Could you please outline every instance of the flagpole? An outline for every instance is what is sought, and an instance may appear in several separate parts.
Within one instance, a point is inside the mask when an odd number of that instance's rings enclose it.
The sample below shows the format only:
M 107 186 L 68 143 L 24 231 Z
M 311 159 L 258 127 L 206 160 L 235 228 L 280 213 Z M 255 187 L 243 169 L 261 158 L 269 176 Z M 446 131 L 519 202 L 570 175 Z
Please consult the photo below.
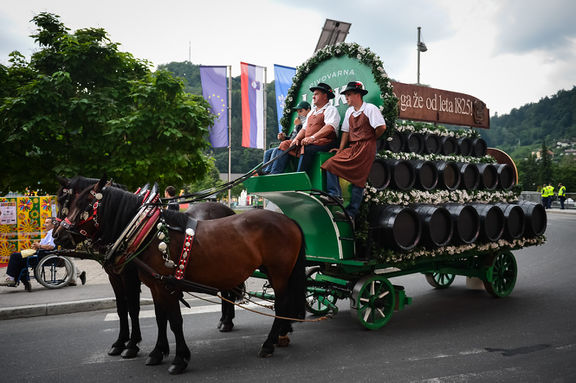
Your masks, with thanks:
M 231 110 L 232 78 L 232 69 L 231 65 L 227 65 L 228 73 L 228 182 L 231 183 Z M 231 205 L 231 190 L 229 187 L 228 192 L 228 207 L 232 206 Z
M 268 68 L 264 67 L 264 75 L 263 96 L 264 118 L 263 125 L 264 133 L 263 142 L 263 150 L 266 151 L 266 133 L 267 107 L 267 97 L 266 93 L 267 73 L 267 69 Z

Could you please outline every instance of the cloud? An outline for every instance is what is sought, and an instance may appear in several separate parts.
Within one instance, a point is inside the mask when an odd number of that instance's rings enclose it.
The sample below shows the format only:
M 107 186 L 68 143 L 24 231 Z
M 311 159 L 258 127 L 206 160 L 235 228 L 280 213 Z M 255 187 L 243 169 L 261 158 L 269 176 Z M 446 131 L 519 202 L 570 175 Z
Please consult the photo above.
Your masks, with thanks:
M 496 38 L 497 43 L 495 49 L 498 54 L 505 52 L 512 53 L 523 53 L 535 51 L 553 51 L 559 58 L 573 54 L 571 48 L 571 39 L 576 38 L 576 23 L 574 19 L 576 12 L 576 3 L 572 0 L 509 0 L 500 3 L 500 9 L 496 15 L 495 24 L 498 30 Z

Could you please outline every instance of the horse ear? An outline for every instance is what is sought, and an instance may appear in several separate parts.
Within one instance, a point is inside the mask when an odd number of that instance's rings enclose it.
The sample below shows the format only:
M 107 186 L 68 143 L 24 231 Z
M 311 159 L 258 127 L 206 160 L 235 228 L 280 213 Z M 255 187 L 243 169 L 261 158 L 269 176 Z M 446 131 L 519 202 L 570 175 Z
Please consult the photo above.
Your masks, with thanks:
M 62 176 L 58 176 L 56 177 L 58 181 L 61 185 L 63 187 L 67 187 L 69 185 L 70 179 L 67 178 Z
M 94 189 L 94 191 L 101 191 L 106 185 L 108 181 L 106 176 L 103 176 L 95 186 Z

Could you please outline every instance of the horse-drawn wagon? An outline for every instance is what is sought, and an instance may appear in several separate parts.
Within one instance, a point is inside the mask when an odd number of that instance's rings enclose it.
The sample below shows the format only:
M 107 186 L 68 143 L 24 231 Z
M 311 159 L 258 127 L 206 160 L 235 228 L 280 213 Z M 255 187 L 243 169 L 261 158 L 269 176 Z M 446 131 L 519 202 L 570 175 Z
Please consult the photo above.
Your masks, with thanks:
M 336 301 L 349 298 L 352 313 L 366 328 L 377 329 L 386 324 L 393 313 L 411 302 L 403 287 L 391 283 L 392 278 L 421 272 L 434 288 L 447 288 L 460 275 L 482 281 L 486 290 L 495 297 L 506 297 L 514 289 L 518 268 L 512 250 L 542 243 L 546 224 L 546 213 L 541 205 L 521 202 L 516 188 L 517 172 L 514 163 L 503 151 L 489 148 L 474 128 L 489 127 L 488 111 L 483 102 L 467 95 L 425 87 L 391 82 L 386 75 L 378 58 L 368 50 L 353 44 L 341 44 L 325 49 L 299 68 L 288 96 L 282 123 L 287 134 L 295 112 L 292 108 L 299 100 L 312 98 L 308 86 L 329 79 L 337 94 L 333 102 L 343 116 L 346 106 L 340 93 L 348 81 L 361 80 L 368 91 L 365 101 L 378 105 L 388 125 L 385 137 L 378 142 L 378 153 L 370 173 L 360 214 L 353 220 L 346 218 L 344 206 L 336 199 L 331 201 L 326 192 L 326 177 L 320 165 L 333 155 L 326 152 L 315 154 L 313 167 L 307 172 L 276 174 L 253 177 L 244 181 L 247 191 L 270 200 L 302 227 L 306 239 L 308 270 L 307 310 L 314 314 L 321 315 L 337 311 Z M 444 128 L 437 123 L 464 125 L 464 129 Z M 281 238 L 280 245 L 290 238 Z

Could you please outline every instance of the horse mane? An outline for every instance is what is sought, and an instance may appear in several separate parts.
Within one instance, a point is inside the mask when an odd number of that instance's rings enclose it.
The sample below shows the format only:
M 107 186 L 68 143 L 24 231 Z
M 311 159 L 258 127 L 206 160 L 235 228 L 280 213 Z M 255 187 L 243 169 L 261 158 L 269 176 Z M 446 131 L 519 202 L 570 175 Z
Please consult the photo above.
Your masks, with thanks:
M 162 215 L 167 224 L 174 227 L 185 228 L 190 217 L 189 215 L 176 211 L 167 209 L 162 211 Z
M 99 204 L 98 213 L 98 220 L 100 224 L 101 232 L 100 239 L 104 245 L 114 243 L 126 227 L 134 217 L 142 203 L 143 197 L 139 196 L 116 187 L 109 186 L 102 191 L 103 197 Z
M 75 193 L 79 193 L 88 187 L 97 184 L 100 180 L 96 178 L 91 178 L 78 175 L 67 180 L 67 186 L 61 185 L 57 192 L 57 202 L 60 208 L 63 205 L 68 197 L 68 194 L 64 194 L 63 191 L 65 189 L 71 189 Z M 123 185 L 115 183 L 112 183 L 112 186 L 120 188 L 125 189 Z M 60 182 L 65 182 L 64 180 Z

